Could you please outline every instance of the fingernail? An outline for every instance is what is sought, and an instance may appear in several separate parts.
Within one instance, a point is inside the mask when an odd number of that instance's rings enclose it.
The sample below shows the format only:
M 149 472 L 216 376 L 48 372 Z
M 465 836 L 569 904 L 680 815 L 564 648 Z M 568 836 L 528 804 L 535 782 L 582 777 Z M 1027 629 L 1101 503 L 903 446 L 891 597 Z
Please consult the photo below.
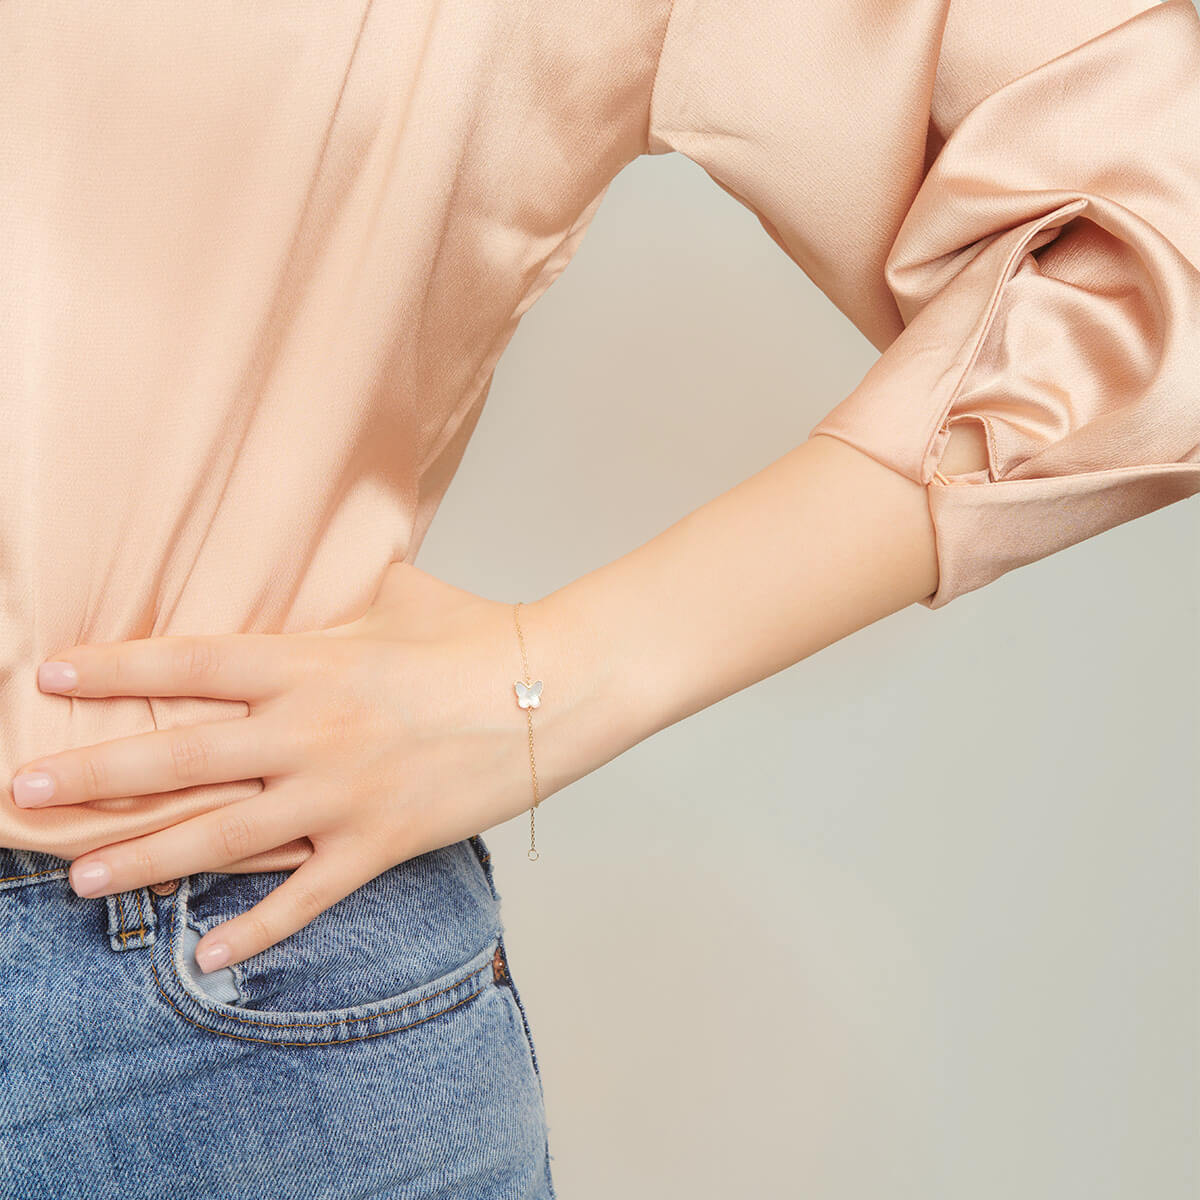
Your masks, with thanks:
M 92 863 L 77 869 L 72 869 L 70 873 L 72 886 L 78 895 L 90 896 L 106 887 L 111 882 L 112 874 L 110 868 L 102 863 Z
M 44 772 L 24 772 L 13 777 L 12 786 L 13 797 L 16 804 L 25 807 L 34 806 L 44 803 L 55 795 L 55 784 L 52 776 Z
M 206 973 L 227 964 L 231 956 L 229 947 L 222 942 L 201 947 L 196 952 L 196 959 L 202 970 Z
M 44 691 L 53 692 L 60 692 L 72 690 L 78 686 L 78 675 L 75 667 L 67 662 L 51 661 L 42 663 L 38 668 L 37 677 L 39 688 Z

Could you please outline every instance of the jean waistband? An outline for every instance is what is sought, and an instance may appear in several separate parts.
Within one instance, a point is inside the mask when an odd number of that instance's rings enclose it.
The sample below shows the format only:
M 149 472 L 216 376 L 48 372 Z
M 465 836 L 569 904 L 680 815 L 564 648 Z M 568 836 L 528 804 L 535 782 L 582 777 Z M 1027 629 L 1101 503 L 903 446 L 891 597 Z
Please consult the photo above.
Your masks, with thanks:
M 69 860 L 46 852 L 0 847 L 0 919 L 3 919 L 5 901 L 15 902 L 30 885 L 52 886 L 62 897 L 75 904 L 91 904 L 101 909 L 103 923 L 100 929 L 113 951 L 126 951 L 154 945 L 158 921 L 154 905 L 148 888 L 139 888 L 95 898 L 78 897 L 68 883 Z
M 47 888 L 68 903 L 94 905 L 100 909 L 101 922 L 98 930 L 113 951 L 124 952 L 154 945 L 158 931 L 157 896 L 171 895 L 181 881 L 173 880 L 94 898 L 79 897 L 70 886 L 68 876 L 71 860 L 46 852 L 0 846 L 0 922 L 5 918 L 5 902 L 14 903 L 32 887 Z M 490 851 L 481 835 L 474 835 L 461 842 L 482 873 L 485 887 L 497 905 L 499 897 L 494 878 Z
M 65 878 L 71 861 L 45 852 L 4 847 L 0 847 L 0 891 L 15 888 L 42 879 Z

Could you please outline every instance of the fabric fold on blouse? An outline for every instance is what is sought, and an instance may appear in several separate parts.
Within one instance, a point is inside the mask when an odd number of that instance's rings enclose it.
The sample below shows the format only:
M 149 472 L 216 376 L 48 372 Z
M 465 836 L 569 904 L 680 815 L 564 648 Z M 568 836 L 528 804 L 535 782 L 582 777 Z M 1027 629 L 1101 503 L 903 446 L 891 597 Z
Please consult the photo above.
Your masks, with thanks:
M 787 157 L 747 158 L 732 139 L 728 110 L 690 111 L 673 96 L 680 53 L 671 39 L 706 36 L 703 6 L 677 0 L 657 84 L 650 152 L 681 147 L 756 211 L 776 239 L 884 350 L 857 387 L 810 431 L 839 438 L 927 488 L 939 564 L 938 589 L 920 603 L 936 609 L 1020 566 L 1200 491 L 1200 18 L 1189 0 L 1153 5 L 1052 3 L 1029 10 L 974 0 L 906 6 L 925 13 L 894 60 L 847 16 L 847 40 L 864 53 L 856 77 L 863 90 L 848 119 L 863 121 L 880 159 L 864 167 L 852 139 L 831 169 L 814 159 L 814 181 L 834 207 L 859 183 L 880 207 L 848 206 L 844 234 L 831 247 L 848 249 L 842 263 L 816 252 L 811 228 L 793 225 L 791 172 L 804 170 L 802 143 Z M 948 478 L 938 467 L 954 424 L 977 421 L 986 433 L 989 468 Z M 866 221 L 878 227 L 865 252 L 885 250 L 880 273 L 888 295 L 854 287 L 864 254 L 850 245 Z M 849 4 L 864 23 L 879 23 L 878 6 Z M 912 193 L 897 206 L 896 179 Z M 787 25 L 775 29 L 791 51 Z M 910 53 L 910 77 L 898 73 Z
M 62 697 L 38 691 L 37 664 L 73 645 L 176 635 L 288 634 L 352 621 L 370 604 L 390 563 L 414 560 L 479 420 L 498 362 L 522 317 L 567 266 L 610 181 L 639 154 L 667 0 L 556 0 L 526 5 L 438 0 L 208 5 L 96 0 L 87 4 L 0 3 L 0 469 L 8 491 L 0 510 L 0 766 L 9 774 L 42 756 L 163 730 L 248 717 L 247 702 L 203 697 Z M 268 782 L 253 777 L 27 810 L 0 796 L 0 846 L 68 857 L 129 841 L 256 798 Z M 290 870 L 315 852 L 305 836 L 219 866 L 226 873 Z
M 63 698 L 38 691 L 36 666 L 72 645 L 184 634 L 285 633 L 331 627 L 362 614 L 391 561 L 413 561 L 477 424 L 498 362 L 522 317 L 570 262 L 612 179 L 641 155 L 681 151 L 731 193 L 882 353 L 858 386 L 816 425 L 927 487 L 940 565 L 934 608 L 1020 565 L 1200 490 L 1200 21 L 1189 0 L 828 0 L 552 0 L 525 5 L 389 0 L 353 5 L 240 5 L 217 10 L 107 0 L 87 5 L 0 4 L 0 418 L 0 463 L 9 496 L 0 509 L 0 764 L 11 772 L 41 756 L 139 734 L 247 716 L 246 702 L 198 697 Z M 254 798 L 266 781 L 242 779 L 32 810 L 0 802 L 0 846 L 73 857 Z M 947 480 L 939 465 L 952 424 L 976 420 L 987 431 L 989 469 Z M 306 836 L 222 866 L 228 873 L 292 869 L 314 852 Z

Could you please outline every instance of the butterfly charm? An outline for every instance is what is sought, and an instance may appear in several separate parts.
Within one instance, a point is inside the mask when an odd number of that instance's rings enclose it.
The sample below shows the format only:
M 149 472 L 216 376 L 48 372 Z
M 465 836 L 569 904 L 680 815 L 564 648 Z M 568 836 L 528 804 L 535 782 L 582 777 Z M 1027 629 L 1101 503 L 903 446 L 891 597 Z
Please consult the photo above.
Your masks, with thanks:
M 525 709 L 538 707 L 540 703 L 543 681 L 539 680 L 528 686 L 523 681 L 515 681 L 516 694 L 519 707 Z

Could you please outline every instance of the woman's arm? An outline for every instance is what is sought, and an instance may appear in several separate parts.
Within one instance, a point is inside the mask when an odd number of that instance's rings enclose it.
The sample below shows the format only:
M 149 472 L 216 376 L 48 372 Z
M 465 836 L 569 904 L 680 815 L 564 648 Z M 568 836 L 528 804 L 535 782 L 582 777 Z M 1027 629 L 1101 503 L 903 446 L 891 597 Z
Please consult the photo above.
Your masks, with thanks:
M 881 352 L 861 380 L 807 435 L 831 435 L 917 483 L 926 485 L 938 556 L 938 592 L 919 601 L 934 610 L 1006 573 L 1200 491 L 1200 135 L 1200 18 L 1191 0 L 921 0 L 886 8 L 872 0 L 748 5 L 738 0 L 673 0 L 652 87 L 646 145 L 650 154 L 681 152 L 757 216 L 767 232 Z M 987 430 L 988 467 L 947 487 L 935 478 L 951 432 L 964 424 Z
M 926 488 L 836 438 L 817 435 L 628 553 L 522 608 L 532 671 L 545 674 L 545 697 L 536 717 L 538 778 L 543 796 L 587 773 L 649 735 L 811 655 L 825 646 L 932 593 L 937 587 L 937 562 Z M 956 426 L 941 464 L 944 474 L 957 474 L 986 466 L 986 448 L 969 425 Z
M 658 730 L 777 671 L 862 626 L 931 593 L 939 582 L 927 488 L 834 437 L 816 436 L 634 550 L 521 609 L 456 588 L 404 561 L 389 562 L 368 609 L 344 625 L 298 633 L 173 636 L 67 647 L 54 659 L 60 670 L 38 673 L 39 687 L 80 699 L 122 695 L 235 697 L 248 703 L 247 717 L 146 733 L 65 751 L 23 765 L 47 778 L 12 782 L 14 802 L 55 806 L 161 792 L 202 783 L 262 777 L 261 792 L 134 839 L 97 848 L 73 860 L 69 877 L 77 894 L 96 897 L 231 865 L 305 835 L 315 852 L 255 906 L 207 932 L 194 951 L 204 970 L 240 961 L 277 943 L 387 867 L 489 828 L 527 810 L 530 761 L 513 682 L 523 665 L 512 621 L 518 614 L 532 669 L 546 686 L 537 721 L 536 774 L 543 799 Z M 949 475 L 977 467 L 983 448 L 956 442 L 940 464 Z

